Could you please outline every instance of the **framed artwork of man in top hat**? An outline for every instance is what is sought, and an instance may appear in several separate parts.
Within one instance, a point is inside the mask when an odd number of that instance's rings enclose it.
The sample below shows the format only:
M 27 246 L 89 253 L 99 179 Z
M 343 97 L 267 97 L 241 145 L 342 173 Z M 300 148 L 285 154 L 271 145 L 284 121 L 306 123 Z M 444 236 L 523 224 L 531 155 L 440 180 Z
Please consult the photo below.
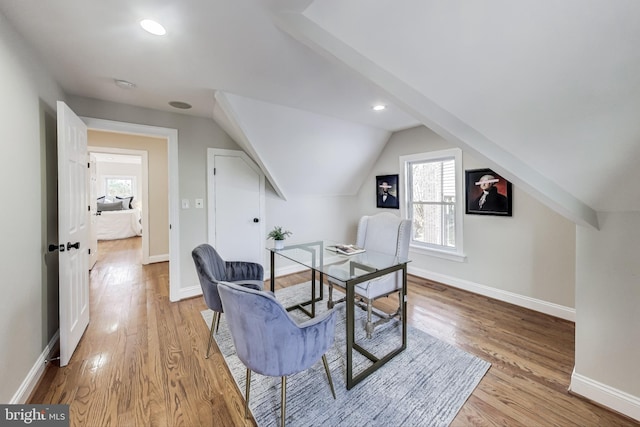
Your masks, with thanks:
M 376 176 L 376 183 L 377 205 L 378 208 L 386 208 L 399 209 L 398 179 L 399 175 L 390 175 Z
M 511 183 L 490 169 L 465 170 L 466 192 L 466 213 L 469 214 L 512 216 L 512 188 Z

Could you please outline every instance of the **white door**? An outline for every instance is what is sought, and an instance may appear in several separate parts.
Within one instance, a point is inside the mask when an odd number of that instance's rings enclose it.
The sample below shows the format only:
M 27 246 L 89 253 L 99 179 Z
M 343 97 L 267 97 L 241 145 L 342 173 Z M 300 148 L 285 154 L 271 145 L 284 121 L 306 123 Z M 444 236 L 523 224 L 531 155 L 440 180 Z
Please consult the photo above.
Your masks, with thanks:
M 224 259 L 256 262 L 264 265 L 265 255 L 264 206 L 264 175 L 254 162 L 242 151 L 209 149 L 209 219 L 210 229 L 213 233 L 209 240 Z
M 59 264 L 60 356 L 60 366 L 67 365 L 89 322 L 89 295 L 88 238 L 89 227 L 87 179 L 88 164 L 87 145 L 87 127 L 64 102 L 57 101 L 58 149 L 58 218 L 60 253 Z
M 97 187 L 97 181 L 96 160 L 95 156 L 92 152 L 89 156 L 89 234 L 89 270 L 91 270 L 97 261 L 98 255 L 97 228 L 97 196 L 98 192 Z

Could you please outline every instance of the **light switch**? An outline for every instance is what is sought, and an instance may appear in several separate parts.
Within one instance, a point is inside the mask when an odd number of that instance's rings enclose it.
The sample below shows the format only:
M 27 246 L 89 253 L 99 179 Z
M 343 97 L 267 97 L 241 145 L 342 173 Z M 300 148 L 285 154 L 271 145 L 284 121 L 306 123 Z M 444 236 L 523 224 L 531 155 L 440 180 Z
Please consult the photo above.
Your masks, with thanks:
M 190 207 L 189 199 L 182 199 L 182 209 L 189 209 Z
M 195 208 L 203 208 L 203 199 L 195 199 Z

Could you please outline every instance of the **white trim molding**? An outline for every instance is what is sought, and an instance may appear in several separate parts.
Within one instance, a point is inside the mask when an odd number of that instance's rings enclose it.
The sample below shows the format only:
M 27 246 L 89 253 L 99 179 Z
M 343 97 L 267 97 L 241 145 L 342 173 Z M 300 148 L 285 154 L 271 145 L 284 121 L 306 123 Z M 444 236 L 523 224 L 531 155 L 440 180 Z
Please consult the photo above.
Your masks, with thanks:
M 409 264 L 408 269 L 408 273 L 427 279 L 467 291 L 519 306 L 570 321 L 575 322 L 575 309 L 557 304 L 525 296 L 458 278 L 433 272 L 428 270 L 413 267 Z
M 577 373 L 574 368 L 572 375 L 569 389 L 571 393 L 575 394 L 590 400 L 634 419 L 640 422 L 640 398 L 634 396 L 592 379 Z
M 147 264 L 163 262 L 170 261 L 170 258 L 169 254 L 161 254 L 159 255 L 153 255 L 148 257 L 148 261 Z
M 185 288 L 185 287 L 180 288 L 179 293 L 179 297 L 178 295 L 179 300 L 182 300 L 195 297 L 202 295 L 202 289 L 200 284 L 195 285 L 191 286 Z
M 27 403 L 27 400 L 35 389 L 44 374 L 47 362 L 50 356 L 59 345 L 59 329 L 45 347 L 22 383 L 14 395 L 8 403 L 11 404 L 23 404 Z

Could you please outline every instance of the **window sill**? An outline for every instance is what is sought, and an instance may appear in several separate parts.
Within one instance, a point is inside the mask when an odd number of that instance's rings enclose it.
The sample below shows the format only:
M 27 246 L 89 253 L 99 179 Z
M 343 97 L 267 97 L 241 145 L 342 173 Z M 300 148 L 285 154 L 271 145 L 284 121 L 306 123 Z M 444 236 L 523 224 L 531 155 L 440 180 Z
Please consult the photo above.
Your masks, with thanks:
M 441 250 L 433 249 L 410 245 L 410 251 L 416 253 L 422 254 L 439 258 L 457 262 L 466 262 L 466 255 L 460 253 Z

